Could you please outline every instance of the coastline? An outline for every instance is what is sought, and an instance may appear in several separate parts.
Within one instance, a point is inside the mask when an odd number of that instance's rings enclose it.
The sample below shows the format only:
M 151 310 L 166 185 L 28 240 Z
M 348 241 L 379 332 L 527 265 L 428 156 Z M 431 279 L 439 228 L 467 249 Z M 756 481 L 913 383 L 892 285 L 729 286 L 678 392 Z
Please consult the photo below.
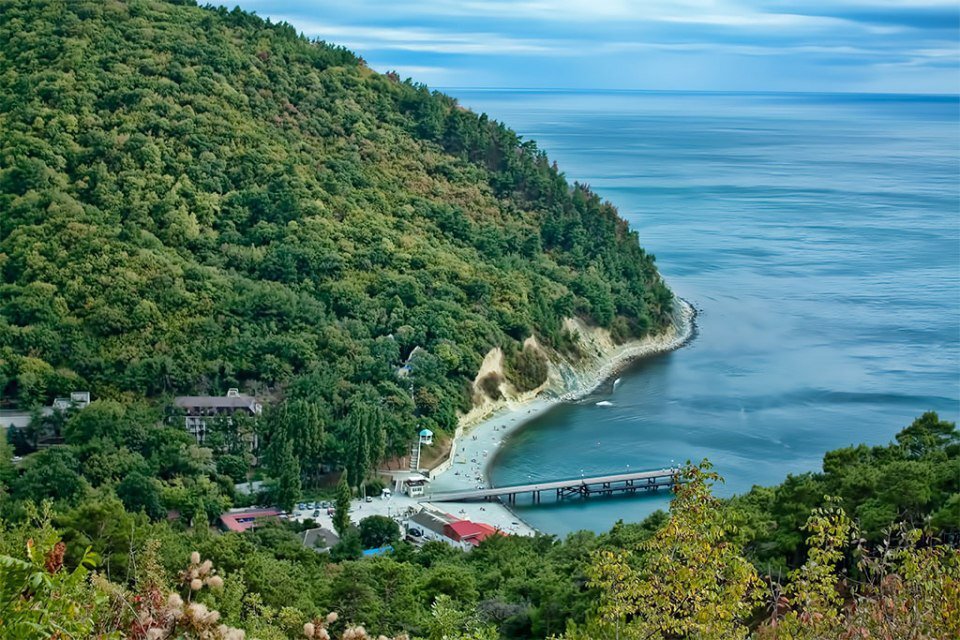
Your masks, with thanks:
M 458 426 L 448 458 L 431 472 L 431 491 L 451 491 L 475 488 L 479 484 L 489 487 L 488 468 L 513 434 L 529 422 L 558 404 L 582 399 L 634 361 L 645 357 L 678 349 L 694 338 L 696 333 L 696 310 L 691 304 L 677 297 L 679 304 L 672 325 L 665 333 L 606 349 L 594 335 L 588 344 L 596 350 L 596 357 L 584 365 L 574 366 L 564 363 L 557 366 L 550 380 L 541 388 L 517 398 L 501 402 L 486 411 L 465 415 Z M 537 533 L 502 502 L 468 503 L 429 503 L 429 492 L 423 501 L 438 509 L 452 512 L 456 515 L 496 526 L 508 533 L 519 535 L 533 535 Z

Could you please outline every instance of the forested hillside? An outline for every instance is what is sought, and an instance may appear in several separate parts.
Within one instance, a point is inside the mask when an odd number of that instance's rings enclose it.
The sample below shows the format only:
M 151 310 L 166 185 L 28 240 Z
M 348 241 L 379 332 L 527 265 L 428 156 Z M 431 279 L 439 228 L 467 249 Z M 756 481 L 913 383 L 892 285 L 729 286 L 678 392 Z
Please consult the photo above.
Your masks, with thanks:
M 157 0 L 115 1 L 3 0 L 0 18 L 0 385 L 7 406 L 32 407 L 73 389 L 90 389 L 97 398 L 167 397 L 177 392 L 222 393 L 229 387 L 307 402 L 327 435 L 325 461 L 341 465 L 352 411 L 375 412 L 380 425 L 370 455 L 402 452 L 417 423 L 446 430 L 471 403 L 470 383 L 486 350 L 501 345 L 522 377 L 521 341 L 534 334 L 547 348 L 572 349 L 560 325 L 563 317 L 582 316 L 622 340 L 660 330 L 668 321 L 674 298 L 625 222 L 585 186 L 570 185 L 533 142 L 421 85 L 373 72 L 354 54 L 246 13 Z M 400 382 L 395 371 L 418 346 L 413 375 Z

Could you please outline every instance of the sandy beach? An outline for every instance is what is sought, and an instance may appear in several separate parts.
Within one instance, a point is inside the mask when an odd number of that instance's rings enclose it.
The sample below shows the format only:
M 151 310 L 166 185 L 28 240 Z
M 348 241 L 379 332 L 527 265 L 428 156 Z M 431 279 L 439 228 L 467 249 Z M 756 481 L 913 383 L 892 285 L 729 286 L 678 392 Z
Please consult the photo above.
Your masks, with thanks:
M 430 492 L 462 490 L 489 486 L 487 469 L 499 448 L 507 445 L 513 432 L 559 403 L 574 401 L 588 394 L 634 360 L 681 347 L 693 337 L 695 310 L 685 301 L 681 300 L 673 326 L 663 334 L 624 344 L 603 352 L 592 365 L 583 367 L 575 378 L 565 378 L 562 388 L 549 388 L 534 397 L 515 402 L 506 402 L 489 415 L 471 424 L 462 425 L 451 449 L 451 459 L 433 472 L 427 495 L 422 499 L 412 499 L 405 496 L 394 496 L 387 500 L 376 498 L 371 502 L 356 500 L 350 513 L 355 522 L 369 515 L 386 515 L 395 517 L 425 504 L 459 517 L 489 524 L 513 535 L 535 535 L 536 531 L 525 523 L 505 505 L 498 502 L 429 503 Z

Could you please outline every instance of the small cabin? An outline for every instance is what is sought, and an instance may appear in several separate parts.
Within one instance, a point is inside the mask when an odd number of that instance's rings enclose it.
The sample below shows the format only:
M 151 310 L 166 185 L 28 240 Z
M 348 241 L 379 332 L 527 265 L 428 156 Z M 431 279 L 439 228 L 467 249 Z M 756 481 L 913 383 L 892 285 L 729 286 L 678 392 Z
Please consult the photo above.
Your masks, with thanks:
M 394 492 L 398 494 L 405 494 L 411 498 L 415 498 L 423 496 L 429 480 L 426 476 L 417 472 L 407 472 L 394 475 Z
M 423 496 L 425 491 L 426 484 L 426 480 L 415 480 L 411 479 L 406 482 L 406 492 L 409 497 L 414 498 Z

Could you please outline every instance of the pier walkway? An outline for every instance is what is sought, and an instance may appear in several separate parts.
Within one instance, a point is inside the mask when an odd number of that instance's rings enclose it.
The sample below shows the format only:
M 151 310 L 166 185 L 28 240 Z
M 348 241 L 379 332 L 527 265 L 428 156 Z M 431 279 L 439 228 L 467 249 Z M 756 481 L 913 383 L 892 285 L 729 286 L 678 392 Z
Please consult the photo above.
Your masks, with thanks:
M 635 493 L 639 491 L 655 491 L 663 487 L 670 487 L 678 481 L 680 471 L 677 467 L 664 469 L 581 477 L 571 479 L 478 489 L 428 493 L 421 498 L 421 502 L 463 502 L 504 498 L 511 503 L 515 503 L 519 494 L 530 494 L 534 503 L 540 503 L 542 492 L 555 492 L 557 501 L 570 496 L 610 495 L 617 493 Z

